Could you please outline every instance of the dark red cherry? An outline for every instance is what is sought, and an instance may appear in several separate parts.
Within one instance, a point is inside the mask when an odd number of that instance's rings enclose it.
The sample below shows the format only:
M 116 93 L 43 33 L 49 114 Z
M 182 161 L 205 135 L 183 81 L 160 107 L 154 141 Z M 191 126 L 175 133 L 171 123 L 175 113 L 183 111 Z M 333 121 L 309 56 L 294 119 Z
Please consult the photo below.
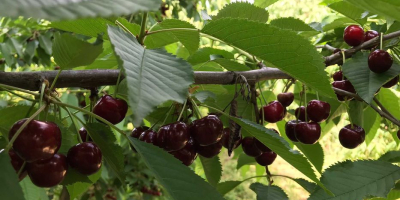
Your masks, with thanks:
M 87 141 L 91 141 L 93 140 L 89 137 L 88 136 L 87 130 L 83 127 L 79 130 L 79 134 L 83 142 L 86 142 L 87 137 L 90 139 Z
M 277 156 L 277 154 L 271 151 L 267 152 L 265 152 L 255 158 L 256 161 L 259 165 L 264 166 L 271 165 L 273 163 Z
M 400 129 L 399 131 L 398 129 L 397 134 L 398 139 L 400 139 Z
M 276 101 L 272 101 L 267 105 L 262 108 L 264 110 L 260 110 L 260 114 L 264 113 L 264 120 L 270 123 L 275 123 L 283 119 L 285 115 L 285 108 L 280 102 Z
M 346 43 L 350 46 L 357 46 L 363 43 L 365 39 L 365 36 L 364 31 L 362 27 L 357 25 L 350 25 L 345 28 L 343 38 Z
M 308 119 L 309 119 L 315 122 L 321 122 L 325 120 L 329 117 L 330 111 L 330 104 L 326 102 L 317 100 L 312 100 L 308 102 L 307 109 L 306 108 Z
M 286 135 L 290 140 L 294 142 L 298 142 L 298 141 L 295 135 L 295 128 L 297 124 L 297 121 L 295 120 L 290 120 L 292 121 L 288 121 L 285 125 L 285 131 Z
M 104 96 L 100 98 L 96 104 L 93 109 L 93 113 L 105 119 L 113 124 L 117 124 L 123 120 L 124 119 L 128 109 L 128 105 L 127 105 L 126 101 L 125 101 L 121 99 L 116 99 L 108 95 L 104 95 Z
M 299 122 L 295 127 L 295 134 L 298 141 L 304 144 L 315 144 L 318 140 L 320 138 L 321 132 L 321 128 L 319 124 L 315 122 Z
M 375 73 L 382 73 L 388 71 L 391 67 L 393 63 L 393 60 L 391 56 L 387 51 L 381 50 L 376 50 L 372 52 L 371 52 L 368 58 L 368 65 L 370 70 Z
M 176 158 L 180 160 L 181 162 L 187 166 L 191 165 L 196 158 L 197 157 L 197 153 L 195 144 L 193 139 L 191 138 L 190 137 L 188 141 L 185 146 L 185 147 L 177 151 L 173 151 L 169 152 L 171 154 Z
M 390 88 L 396 85 L 399 81 L 399 75 L 395 77 L 389 81 L 385 83 L 382 87 L 386 88 Z
M 102 155 L 101 151 L 95 143 L 91 142 L 83 142 L 85 143 L 80 143 L 70 148 L 67 155 L 68 164 L 82 174 L 86 175 L 90 175 L 96 173 L 100 168 L 102 164 Z
M 301 107 L 296 108 L 295 113 L 295 117 L 300 120 L 302 121 L 306 121 L 306 110 L 304 106 L 299 106 Z
M 135 138 L 139 138 L 141 134 L 145 131 L 149 129 L 149 127 L 145 126 L 139 126 L 141 127 L 134 128 L 131 133 L 131 137 Z
M 166 151 L 176 151 L 183 148 L 186 144 L 190 137 L 187 125 L 183 122 L 176 122 L 174 123 L 173 123 L 162 126 L 158 132 L 157 139 L 157 143 L 158 145 L 163 147 Z
M 262 151 L 259 149 L 258 148 L 256 144 L 256 139 L 252 137 L 244 137 L 242 141 L 242 147 L 245 154 L 252 157 L 256 157 L 262 154 Z
M 147 130 L 145 131 L 139 136 L 139 140 L 143 141 L 147 143 L 150 143 L 154 145 L 159 146 L 157 142 L 157 132 L 155 132 L 152 130 Z
M 197 146 L 196 149 L 198 154 L 202 156 L 207 158 L 211 158 L 218 155 L 220 152 L 222 148 L 222 143 L 220 140 L 219 142 L 206 146 Z
M 292 92 L 288 92 L 286 93 L 282 93 L 278 94 L 277 99 L 284 107 L 288 107 L 294 100 L 294 94 Z
M 55 154 L 49 159 L 45 160 L 41 160 L 30 163 L 27 164 L 27 171 L 29 176 L 31 180 L 36 186 L 41 187 L 52 187 L 57 185 L 62 182 L 66 174 L 68 166 L 67 159 L 64 155 L 60 154 Z
M 346 80 L 346 78 L 344 76 L 342 71 L 338 71 L 336 72 L 332 75 L 332 76 L 335 82 L 336 81 Z
M 368 30 L 370 31 L 366 31 L 365 34 L 365 40 L 364 42 L 368 41 L 374 38 L 379 36 L 379 33 L 377 31 L 373 30 Z
M 356 92 L 353 85 L 352 85 L 350 81 L 346 80 L 342 80 L 344 81 L 334 81 L 332 84 L 333 87 L 343 90 L 348 91 L 346 92 L 356 93 Z M 347 97 L 343 95 L 336 93 L 337 97 L 339 101 L 344 101 L 345 99 L 350 100 L 353 98 L 351 97 Z
M 10 157 L 11 163 L 13 167 L 16 172 L 17 174 L 23 165 L 24 161 L 17 155 L 13 149 L 10 149 L 8 153 Z M 24 168 L 21 172 L 19 178 L 20 181 L 24 179 L 26 177 L 27 173 L 26 167 L 24 167 Z
M 262 151 L 263 152 L 270 152 L 271 150 L 265 145 L 261 142 L 255 138 L 254 139 L 255 143 L 258 149 Z M 271 130 L 277 134 L 279 135 L 279 132 L 277 130 L 273 129 L 268 129 Z
M 220 119 L 215 115 L 209 115 L 207 116 L 202 118 L 194 121 L 192 123 L 190 131 L 192 136 L 196 143 L 202 146 L 205 146 L 210 145 L 216 143 L 221 139 L 223 132 L 223 125 Z
M 357 125 L 353 124 L 353 127 L 349 124 L 340 130 L 339 135 L 339 140 L 342 146 L 349 149 L 353 149 L 357 147 L 362 143 L 364 142 L 365 138 L 365 132 L 363 128 Z
M 59 128 L 55 123 L 51 122 L 44 122 L 36 120 L 32 120 L 24 129 L 20 134 L 13 144 L 13 148 L 16 153 L 24 160 L 28 162 L 33 162 L 38 160 L 47 159 L 51 158 L 59 149 L 61 145 L 61 138 L 62 140 L 61 132 Z M 11 139 L 17 131 L 27 119 L 22 119 L 14 124 L 9 133 L 9 139 Z
M 231 132 L 229 128 L 224 128 L 223 131 L 223 135 L 221 139 L 222 145 L 226 148 L 228 149 L 229 147 L 229 140 Z M 240 145 L 242 140 L 242 136 L 240 134 L 240 136 L 234 143 L 233 149 L 235 149 Z

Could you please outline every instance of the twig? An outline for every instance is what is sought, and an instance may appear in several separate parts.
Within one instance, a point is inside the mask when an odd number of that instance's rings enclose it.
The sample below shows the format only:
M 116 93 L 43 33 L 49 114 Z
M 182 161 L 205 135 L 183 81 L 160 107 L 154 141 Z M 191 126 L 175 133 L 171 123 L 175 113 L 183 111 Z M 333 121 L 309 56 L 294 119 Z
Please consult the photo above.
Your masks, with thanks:
M 329 45 L 330 44 L 326 44 L 324 45 L 317 45 L 316 48 L 321 48 L 326 49 L 333 52 L 334 50 L 335 52 L 336 48 Z

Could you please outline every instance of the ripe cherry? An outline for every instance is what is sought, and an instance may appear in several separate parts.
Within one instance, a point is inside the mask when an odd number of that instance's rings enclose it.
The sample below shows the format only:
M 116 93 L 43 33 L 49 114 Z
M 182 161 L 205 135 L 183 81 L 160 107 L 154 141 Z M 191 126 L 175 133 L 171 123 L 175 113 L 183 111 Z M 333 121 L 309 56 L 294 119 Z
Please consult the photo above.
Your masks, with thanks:
M 339 71 L 335 72 L 332 76 L 334 81 L 338 81 L 345 80 L 347 79 L 343 76 L 343 72 L 342 71 Z
M 265 152 L 255 158 L 256 162 L 262 166 L 272 165 L 271 164 L 273 163 L 277 156 L 277 154 L 271 151 L 267 152 Z
M 400 139 L 400 129 L 399 131 L 398 129 L 397 134 L 398 139 Z
M 297 124 L 297 121 L 295 120 L 290 120 L 292 121 L 288 121 L 285 125 L 285 131 L 286 135 L 290 140 L 294 142 L 298 142 L 298 141 L 295 135 L 295 128 Z
M 13 149 L 10 149 L 8 153 L 10 157 L 11 163 L 13 167 L 16 172 L 17 174 L 23 165 L 24 161 L 17 155 Z M 24 168 L 21 172 L 19 176 L 19 181 L 23 180 L 26 177 L 27 173 L 26 167 L 24 167 Z
M 396 85 L 399 81 L 399 75 L 395 77 L 383 85 L 382 87 L 386 88 L 390 88 Z
M 159 146 L 157 142 L 157 132 L 155 132 L 152 130 L 147 130 L 145 131 L 139 136 L 139 140 L 143 141 L 147 143 L 150 143 L 154 145 Z
M 306 108 L 308 118 L 313 121 L 316 122 L 321 122 L 328 118 L 330 113 L 330 104 L 326 102 L 317 100 L 312 100 L 308 102 L 307 109 Z
M 224 128 L 223 131 L 223 135 L 221 139 L 222 144 L 225 148 L 229 148 L 229 140 L 231 132 L 229 128 Z M 240 134 L 240 137 L 235 141 L 234 142 L 233 149 L 235 149 L 240 145 L 242 140 L 242 136 Z
M 189 133 L 188 128 L 184 122 L 176 122 L 174 123 L 173 123 L 162 126 L 158 132 L 157 139 L 157 144 L 163 147 L 167 151 L 176 151 L 183 148 L 186 144 L 190 136 Z
M 302 121 L 306 121 L 306 110 L 304 106 L 299 106 L 301 107 L 296 108 L 295 113 L 295 117 L 300 120 Z
M 294 94 L 292 92 L 288 92 L 286 93 L 282 93 L 278 94 L 277 99 L 284 107 L 288 107 L 294 100 Z
M 368 58 L 368 65 L 371 71 L 375 73 L 382 73 L 388 71 L 391 67 L 393 63 L 393 60 L 391 56 L 387 51 L 381 50 L 376 50 L 372 52 L 371 52 Z
M 100 98 L 96 104 L 93 109 L 93 113 L 94 113 L 105 119 L 113 124 L 117 124 L 123 120 L 124 119 L 128 109 L 128 105 L 127 105 L 126 101 L 125 101 L 121 99 L 116 99 L 108 95 L 104 95 L 104 96 Z
M 285 115 L 285 108 L 280 102 L 276 101 L 272 101 L 267 105 L 262 108 L 264 110 L 260 110 L 260 114 L 264 113 L 264 120 L 270 123 L 275 123 L 283 119 Z
M 79 130 L 79 134 L 83 142 L 86 142 L 87 136 L 89 139 L 88 141 L 92 141 L 93 140 L 89 137 L 88 137 L 88 133 L 86 129 L 83 127 Z
M 258 148 L 255 141 L 256 141 L 256 139 L 252 137 L 244 137 L 242 141 L 242 147 L 245 154 L 252 157 L 256 157 L 262 154 L 262 151 L 259 149 Z
M 261 142 L 255 138 L 254 139 L 255 143 L 257 148 L 263 152 L 269 152 L 272 150 L 270 149 L 265 145 Z M 279 135 L 279 132 L 277 130 L 273 129 L 268 129 L 274 132 Z
M 357 125 L 353 124 L 353 126 L 352 126 L 349 124 L 340 130 L 339 135 L 339 140 L 342 146 L 349 149 L 353 149 L 357 147 L 362 143 L 364 142 L 365 138 L 365 132 L 363 128 Z
M 101 151 L 95 143 L 91 142 L 83 142 L 85 143 L 80 143 L 70 148 L 67 155 L 68 164 L 82 174 L 86 175 L 90 175 L 96 173 L 100 168 L 102 164 L 102 155 Z
M 299 122 L 295 127 L 295 134 L 298 141 L 305 144 L 315 144 L 318 140 L 320 138 L 321 132 L 321 128 L 319 124 L 315 122 Z
M 342 80 L 344 81 L 334 81 L 332 84 L 333 87 L 349 92 L 353 93 L 357 93 L 356 92 L 353 85 L 352 85 L 350 81 L 346 80 Z M 337 93 L 336 94 L 339 101 L 344 101 L 345 99 L 350 100 L 353 98 L 351 97 L 346 97 L 345 95 L 341 95 Z
M 191 138 L 190 137 L 188 141 L 185 146 L 185 147 L 177 151 L 173 151 L 169 152 L 171 154 L 176 158 L 180 160 L 181 162 L 187 166 L 191 165 L 196 158 L 197 156 L 196 146 L 193 139 Z
M 210 145 L 216 143 L 221 139 L 223 132 L 223 125 L 220 119 L 215 115 L 209 115 L 207 116 L 197 120 L 193 121 L 190 130 L 191 134 L 196 143 L 202 146 L 205 146 Z
M 196 149 L 198 154 L 202 156 L 207 158 L 211 158 L 219 154 L 222 148 L 222 143 L 220 140 L 219 142 L 206 146 L 197 146 Z
M 55 123 L 51 122 L 44 122 L 36 120 L 32 120 L 23 130 L 14 142 L 13 147 L 14 151 L 24 160 L 28 162 L 33 162 L 38 160 L 47 159 L 51 158 L 59 149 L 61 145 L 61 132 L 59 128 Z M 9 139 L 11 139 L 17 131 L 27 119 L 22 119 L 14 124 L 9 133 Z
M 145 131 L 149 129 L 149 127 L 145 126 L 139 126 L 141 127 L 134 128 L 132 131 L 130 136 L 134 138 L 139 138 L 141 134 Z
M 373 30 L 368 30 L 370 31 L 366 31 L 365 34 L 365 42 L 370 40 L 374 38 L 379 36 L 379 33 L 377 31 Z
M 30 163 L 27 164 L 27 171 L 29 176 L 31 180 L 36 186 L 41 187 L 52 187 L 57 185 L 62 182 L 66 174 L 68 166 L 67 159 L 64 155 L 60 154 L 55 154 L 49 159 L 45 160 L 41 160 Z
M 363 43 L 365 39 L 365 36 L 364 31 L 362 27 L 357 25 L 350 25 L 345 28 L 343 38 L 346 43 L 350 46 L 357 46 Z

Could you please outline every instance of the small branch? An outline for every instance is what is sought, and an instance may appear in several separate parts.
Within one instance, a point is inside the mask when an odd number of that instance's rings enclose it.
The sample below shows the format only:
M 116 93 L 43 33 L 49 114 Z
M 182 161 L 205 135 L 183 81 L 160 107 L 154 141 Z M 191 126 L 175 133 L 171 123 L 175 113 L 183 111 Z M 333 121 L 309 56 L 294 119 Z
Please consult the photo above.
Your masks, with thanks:
M 393 118 L 395 118 L 381 103 L 375 96 L 373 99 L 374 101 L 379 107 L 382 111 L 386 113 Z
M 148 13 L 146 12 L 144 12 L 142 18 L 140 33 L 138 37 L 138 40 L 140 44 L 144 45 L 144 39 L 146 35 L 146 28 Z
M 333 52 L 334 50 L 335 52 L 336 48 L 329 45 L 330 44 L 326 44 L 324 45 L 317 45 L 316 48 L 321 48 L 326 49 Z

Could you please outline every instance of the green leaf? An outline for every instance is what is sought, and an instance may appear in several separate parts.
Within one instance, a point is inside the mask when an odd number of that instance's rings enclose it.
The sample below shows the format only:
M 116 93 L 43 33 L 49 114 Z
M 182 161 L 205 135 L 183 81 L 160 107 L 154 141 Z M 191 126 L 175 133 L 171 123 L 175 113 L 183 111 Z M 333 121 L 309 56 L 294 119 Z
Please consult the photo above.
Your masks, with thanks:
M 367 145 L 367 146 L 371 143 L 378 132 L 378 130 L 380 127 L 381 118 L 377 113 L 377 112 L 370 107 L 367 107 L 362 114 L 363 118 L 364 125 L 362 126 L 364 129 L 366 134 L 365 141 Z
M 283 200 L 288 200 L 288 197 L 286 193 L 279 187 L 274 185 L 272 186 L 267 186 L 260 183 L 254 183 L 250 185 L 250 189 L 254 191 L 257 195 L 257 200 L 278 200 L 276 199 Z
M 332 200 L 347 199 L 362 199 L 365 197 L 370 195 L 380 197 L 386 197 L 390 190 L 394 187 L 395 183 L 400 177 L 400 167 L 391 164 L 386 162 L 376 161 L 354 161 L 356 162 L 346 161 L 332 166 L 325 171 L 321 178 L 321 182 L 335 194 L 335 197 L 330 196 L 318 187 L 311 195 L 309 200 L 323 200 L 328 199 Z
M 362 25 L 363 24 L 366 22 L 366 15 L 369 13 L 364 10 L 357 7 L 349 3 L 344 1 L 339 1 L 341 2 L 336 2 L 332 4 L 328 5 L 328 7 L 349 18 L 355 21 L 356 21 Z
M 218 183 L 217 187 L 217 191 L 221 194 L 224 195 L 228 193 L 241 184 L 244 181 L 226 181 L 224 182 Z
M 102 168 L 97 172 L 96 173 L 89 176 L 84 175 L 72 168 L 69 168 L 67 172 L 66 176 L 63 181 L 62 184 L 66 186 L 70 197 L 70 200 L 73 200 L 82 194 L 90 188 L 93 184 L 97 182 L 97 180 L 101 177 L 102 169 Z
M 246 165 L 255 165 L 256 163 L 255 159 L 253 158 L 255 157 L 251 157 L 245 154 L 246 153 L 241 153 L 239 156 L 237 163 L 237 165 L 236 169 L 238 169 L 238 170 L 242 167 Z
M 269 14 L 268 11 L 263 8 L 255 6 L 255 5 L 245 2 L 236 2 L 234 3 L 228 4 L 223 8 L 219 11 L 217 15 L 212 17 L 213 20 L 215 20 L 223 18 L 241 18 L 258 22 L 265 23 L 268 21 Z
M 357 101 L 350 101 L 349 104 L 349 116 L 351 120 L 351 122 L 359 126 L 364 127 L 363 117 L 364 103 L 365 102 Z
M 22 45 L 20 41 L 19 41 L 15 38 L 9 38 L 9 40 L 7 40 L 8 45 L 13 48 L 20 58 L 23 58 L 24 55 L 22 51 Z
M 318 186 L 314 183 L 313 183 L 301 178 L 297 178 L 295 179 L 291 179 L 297 183 L 307 191 L 307 192 L 312 193 L 317 187 Z
M 382 103 L 385 108 L 390 111 L 393 116 L 397 118 L 395 119 L 400 119 L 400 97 L 399 93 L 394 91 L 394 90 L 383 88 L 382 87 L 378 95 L 377 96 L 378 100 Z
M 255 0 L 254 3 L 255 5 L 260 7 L 265 8 L 279 1 L 280 0 Z
M 187 30 L 182 30 L 168 31 L 160 33 L 148 35 L 145 40 L 145 46 L 150 49 L 162 47 L 169 44 L 176 42 L 181 42 L 189 52 L 192 55 L 199 47 L 200 38 L 199 31 L 191 24 L 185 21 L 174 19 L 167 19 L 157 24 L 149 30 L 149 32 L 163 30 L 163 29 L 182 28 L 189 29 Z
M 10 158 L 8 154 L 8 153 L 3 150 L 0 150 L 0 167 L 1 165 L 0 175 L 1 179 L 0 184 L 0 195 L 2 199 L 19 200 L 25 200 L 24 195 L 20 186 L 18 182 L 18 178 L 16 173 L 14 169 L 11 164 Z
M 390 18 L 395 20 L 400 21 L 400 13 L 398 12 L 400 9 L 400 2 L 395 0 L 346 0 L 346 2 L 348 2 L 352 4 L 357 7 L 364 9 L 371 12 L 371 14 L 376 14 Z
M 7 65 L 12 66 L 12 65 L 14 62 L 12 52 L 11 54 L 11 49 L 8 44 L 4 43 L 0 43 L 0 51 L 5 60 L 7 64 Z
M 395 163 L 399 163 L 400 161 L 400 151 L 391 151 L 387 152 L 378 159 L 380 161 Z
M 356 23 L 355 21 L 346 17 L 343 17 L 336 19 L 330 23 L 323 26 L 323 31 L 326 32 L 336 28 L 345 27 L 352 24 Z
M 176 159 L 170 154 L 159 148 L 151 144 L 146 143 L 133 138 L 129 138 L 131 143 L 141 156 L 145 163 L 154 174 L 156 178 L 163 186 L 169 194 L 174 200 L 223 200 L 223 197 L 217 192 L 215 188 L 210 185 L 203 179 L 197 175 L 189 168 Z
M 30 107 L 28 106 L 11 106 L 13 107 L 8 107 L 0 110 L 0 130 L 4 131 L 4 133 L 8 133 L 14 123 L 26 117 L 26 115 Z M 33 114 L 34 110 L 30 113 Z
M 92 139 L 95 142 L 102 152 L 103 158 L 111 168 L 117 177 L 123 182 L 124 178 L 124 159 L 123 150 L 120 145 L 115 144 L 116 140 L 114 133 L 110 129 L 109 127 L 103 124 L 97 123 L 90 123 L 85 125 L 86 130 L 87 130 L 89 135 Z
M 188 58 L 188 62 L 193 65 L 194 65 L 207 62 L 211 60 L 211 56 L 216 55 L 218 55 L 226 59 L 234 59 L 234 55 L 230 52 L 223 50 L 206 47 L 204 48 L 198 49 L 197 51 Z
M 166 101 L 171 100 L 182 103 L 187 99 L 189 85 L 194 82 L 194 77 L 192 67 L 185 61 L 175 57 L 167 53 L 163 50 L 151 50 L 143 48 L 132 35 L 128 34 L 117 28 L 113 27 L 109 27 L 108 32 L 115 52 L 122 61 L 125 72 L 127 78 L 129 101 L 130 108 L 134 111 L 133 118 L 133 122 L 134 126 L 139 126 L 144 118 L 158 105 Z
M 59 153 L 66 155 L 71 147 L 79 143 L 78 140 L 78 134 L 77 132 L 73 132 L 64 127 L 60 126 L 59 126 L 61 130 L 62 134 L 62 139 L 61 146 L 58 152 Z M 75 128 L 72 129 L 75 130 Z
M 225 18 L 217 20 L 213 20 L 206 25 L 201 32 L 211 36 L 252 55 L 256 56 L 265 61 L 268 66 L 276 67 L 287 73 L 296 79 L 304 83 L 324 95 L 334 98 L 334 93 L 328 79 L 327 74 L 324 70 L 325 68 L 322 57 L 316 50 L 314 46 L 307 40 L 293 32 L 279 29 L 273 26 L 243 19 L 238 19 Z
M 52 47 L 53 43 L 51 38 L 53 35 L 53 33 L 51 32 L 47 32 L 44 34 L 39 35 L 38 40 L 39 38 L 39 44 L 42 49 L 47 53 L 45 54 L 52 55 Z
M 299 143 L 295 143 L 295 144 L 299 150 L 303 153 L 315 168 L 321 173 L 323 168 L 324 158 L 324 152 L 319 142 L 313 145 L 307 145 Z
M 127 15 L 139 12 L 140 11 L 150 11 L 157 10 L 161 4 L 161 0 L 85 0 L 70 0 L 64 1 L 42 0 L 31 1 L 19 0 L 4 0 L 0 9 L 0 12 L 2 16 L 17 18 L 21 16 L 28 18 L 32 17 L 38 19 L 57 20 L 74 19 L 88 17 L 105 17 Z
M 311 27 L 302 21 L 302 20 L 291 17 L 287 17 L 289 18 L 278 18 L 271 21 L 269 24 L 281 29 L 286 29 L 294 31 L 317 31 Z
M 67 33 L 61 35 L 56 33 L 53 46 L 53 54 L 55 62 L 60 66 L 63 70 L 86 65 L 90 65 L 103 51 L 102 42 L 95 44 L 91 44 L 87 42 L 81 40 Z
M 104 34 L 103 37 L 104 39 L 108 39 L 107 28 L 108 25 L 114 25 L 113 21 L 107 20 L 109 19 L 99 18 L 86 18 L 84 19 L 80 19 L 64 21 L 52 22 L 50 25 L 51 27 L 70 32 L 93 37 L 97 37 L 100 34 Z
M 196 99 L 202 103 L 204 103 L 207 99 L 211 99 L 215 100 L 216 99 L 216 95 L 212 92 L 208 91 L 199 91 L 192 95 L 196 98 Z
M 26 200 L 48 200 L 48 198 L 46 194 L 46 190 L 43 188 L 38 187 L 32 183 L 29 177 L 26 177 L 19 183 L 22 189 L 25 199 Z M 41 198 L 45 195 L 46 199 Z
M 216 187 L 220 180 L 222 175 L 222 166 L 218 156 L 216 156 L 212 158 L 206 158 L 202 156 L 200 156 L 200 160 L 202 164 L 207 180 L 212 186 Z
M 375 94 L 382 85 L 396 76 L 400 73 L 400 67 L 397 63 L 393 63 L 392 67 L 387 71 L 383 73 L 378 74 L 371 71 L 368 66 L 368 53 L 358 53 L 353 56 L 350 60 L 343 64 L 342 69 L 344 74 L 353 85 L 355 89 L 358 94 L 365 102 L 369 104 L 372 100 Z
M 224 68 L 229 71 L 246 71 L 251 69 L 247 66 L 234 61 L 223 58 L 219 58 L 211 61 L 209 62 L 213 62 L 216 63 L 220 66 Z

